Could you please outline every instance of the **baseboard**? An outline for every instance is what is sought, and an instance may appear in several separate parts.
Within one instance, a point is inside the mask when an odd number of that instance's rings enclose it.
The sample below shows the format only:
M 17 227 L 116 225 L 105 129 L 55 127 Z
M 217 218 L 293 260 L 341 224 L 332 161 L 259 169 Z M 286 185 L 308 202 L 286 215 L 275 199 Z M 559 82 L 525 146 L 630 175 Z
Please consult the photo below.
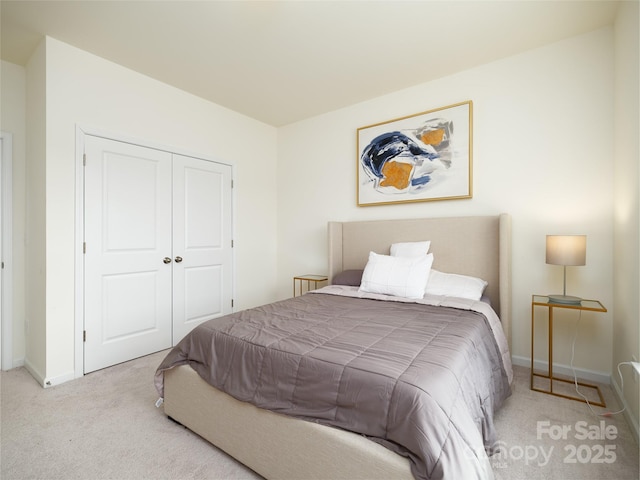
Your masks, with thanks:
M 574 367 L 577 377 L 582 380 L 609 385 L 611 384 L 611 376 L 609 373 L 599 372 L 576 368 Z M 574 375 L 571 366 L 554 363 L 553 368 L 554 375 L 560 375 L 572 378 Z M 512 364 L 529 368 L 531 367 L 531 357 L 514 356 L 512 358 Z M 548 372 L 548 362 L 536 360 L 534 363 L 534 370 L 541 372 Z
M 28 359 L 25 359 L 24 364 L 25 369 L 27 370 L 38 383 L 40 385 L 44 387 L 44 375 L 43 375 L 30 363 Z
M 74 372 L 69 372 L 65 374 L 47 378 L 42 374 L 26 359 L 24 362 L 24 367 L 43 388 L 47 388 L 61 384 L 75 379 L 75 375 Z
M 42 387 L 47 388 L 61 384 L 75 379 L 75 372 L 71 371 L 64 374 L 53 377 L 46 378 Z
M 639 420 L 635 417 L 628 404 L 625 397 L 616 380 L 616 378 L 612 378 L 611 384 L 613 392 L 617 399 L 619 403 L 624 409 L 624 415 L 635 437 L 636 443 L 640 444 L 640 424 Z

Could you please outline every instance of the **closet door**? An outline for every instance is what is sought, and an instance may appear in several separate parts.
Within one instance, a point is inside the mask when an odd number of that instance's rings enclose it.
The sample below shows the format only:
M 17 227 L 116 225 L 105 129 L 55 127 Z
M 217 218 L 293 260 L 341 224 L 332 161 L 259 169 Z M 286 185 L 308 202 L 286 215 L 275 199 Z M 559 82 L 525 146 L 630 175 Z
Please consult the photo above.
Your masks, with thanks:
M 171 212 L 172 190 L 172 159 L 170 153 L 98 137 L 85 136 L 85 189 L 84 221 L 85 229 L 84 316 L 85 324 L 84 369 L 86 373 L 164 349 L 172 345 L 171 313 L 172 279 L 172 225 Z
M 173 155 L 173 277 L 174 281 L 173 296 L 173 343 L 177 343 L 193 328 L 204 321 L 232 312 L 232 224 L 231 205 L 232 173 L 231 166 L 185 156 Z

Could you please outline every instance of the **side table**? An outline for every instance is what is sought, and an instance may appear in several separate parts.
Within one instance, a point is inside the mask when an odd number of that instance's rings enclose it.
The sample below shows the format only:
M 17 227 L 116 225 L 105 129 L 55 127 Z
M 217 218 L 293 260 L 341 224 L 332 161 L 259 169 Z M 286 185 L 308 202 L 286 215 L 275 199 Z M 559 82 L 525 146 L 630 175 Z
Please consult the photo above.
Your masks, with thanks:
M 317 289 L 319 284 L 328 280 L 328 277 L 325 275 L 309 274 L 302 275 L 293 277 L 293 296 L 296 297 L 299 291 L 300 296 L 306 291 Z M 306 282 L 306 290 L 303 289 L 304 286 L 304 282 Z M 310 287 L 313 282 L 313 288 Z
M 555 308 L 570 309 L 581 311 L 607 312 L 607 310 L 600 301 L 584 299 L 578 304 L 567 304 L 555 303 L 550 300 L 548 296 L 540 295 L 532 295 L 531 318 L 531 365 L 530 388 L 532 390 L 556 396 L 584 402 L 586 401 L 580 397 L 554 391 L 553 381 L 569 383 L 574 383 L 574 381 L 555 377 L 553 374 L 553 316 Z M 535 324 L 535 307 L 544 307 L 548 309 L 548 372 L 545 374 L 534 372 L 534 354 Z M 606 406 L 603 396 L 598 386 L 578 381 L 578 385 L 594 389 L 597 391 L 600 401 L 598 402 L 588 402 L 594 405 L 604 407 Z M 544 378 L 549 380 L 549 389 L 538 388 L 534 386 L 534 377 Z

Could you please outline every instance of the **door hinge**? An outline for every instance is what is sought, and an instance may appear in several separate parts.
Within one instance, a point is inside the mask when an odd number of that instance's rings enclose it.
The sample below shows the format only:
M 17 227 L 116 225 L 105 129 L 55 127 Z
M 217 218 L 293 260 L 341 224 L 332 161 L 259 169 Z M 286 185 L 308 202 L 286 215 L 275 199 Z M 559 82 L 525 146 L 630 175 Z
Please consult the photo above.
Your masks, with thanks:
M 86 242 L 83 242 L 83 254 L 86 254 Z
M 87 167 L 86 166 L 86 153 L 83 153 L 83 166 Z
M 231 248 L 234 248 L 234 241 L 232 238 L 231 243 Z
M 231 299 L 231 306 L 233 309 L 234 305 L 234 301 L 235 300 Z
M 83 333 L 83 342 L 86 342 L 86 330 L 84 330 Z
M 231 187 L 233 190 L 234 186 L 234 181 L 235 180 L 231 179 Z

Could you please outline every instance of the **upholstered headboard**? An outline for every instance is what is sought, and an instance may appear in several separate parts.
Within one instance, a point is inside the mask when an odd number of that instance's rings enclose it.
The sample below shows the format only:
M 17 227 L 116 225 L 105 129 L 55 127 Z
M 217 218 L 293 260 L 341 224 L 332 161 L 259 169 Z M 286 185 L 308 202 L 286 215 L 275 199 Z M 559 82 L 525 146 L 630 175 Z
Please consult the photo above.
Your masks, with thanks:
M 493 307 L 500 317 L 511 348 L 511 218 L 507 213 L 496 216 L 456 217 L 347 222 L 329 222 L 328 230 L 329 238 L 329 284 L 337 273 L 350 269 L 364 269 L 370 251 L 388 255 L 391 243 L 430 240 L 431 244 L 429 251 L 434 254 L 433 268 L 444 272 L 469 275 L 485 279 L 489 283 L 485 293 L 490 299 Z

